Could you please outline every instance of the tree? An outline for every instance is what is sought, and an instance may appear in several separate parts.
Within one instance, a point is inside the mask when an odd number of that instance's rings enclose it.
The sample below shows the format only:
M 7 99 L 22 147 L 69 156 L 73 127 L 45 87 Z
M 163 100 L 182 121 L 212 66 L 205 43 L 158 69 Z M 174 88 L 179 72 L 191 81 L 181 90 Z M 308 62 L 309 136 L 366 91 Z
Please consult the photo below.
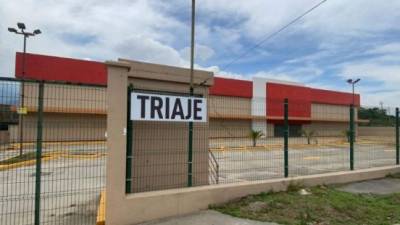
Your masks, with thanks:
M 390 115 L 387 110 L 382 107 L 381 108 L 375 107 L 370 108 L 360 107 L 359 110 L 358 115 L 360 119 L 370 120 L 368 124 L 365 125 L 370 126 L 394 126 L 395 122 L 395 117 L 394 115 Z
M 262 137 L 264 135 L 262 131 L 251 130 L 250 135 L 249 135 L 252 140 L 253 144 L 253 147 L 256 147 L 256 143 L 258 139 Z
M 314 130 L 308 130 L 306 129 L 301 131 L 302 135 L 303 136 L 307 138 L 307 142 L 310 146 L 311 142 L 311 141 L 316 133 Z

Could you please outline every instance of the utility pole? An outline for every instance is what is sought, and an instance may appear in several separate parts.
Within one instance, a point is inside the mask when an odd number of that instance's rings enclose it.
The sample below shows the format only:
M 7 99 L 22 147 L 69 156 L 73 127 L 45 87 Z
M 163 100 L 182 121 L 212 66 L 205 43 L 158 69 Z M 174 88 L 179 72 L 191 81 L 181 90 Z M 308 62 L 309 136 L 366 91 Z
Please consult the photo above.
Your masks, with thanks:
M 191 42 L 190 63 L 190 85 L 189 92 L 190 96 L 193 96 L 193 92 L 194 68 L 194 51 L 195 43 L 194 45 L 195 39 L 195 0 L 192 0 L 191 29 Z M 188 181 L 187 186 L 190 187 L 193 185 L 192 180 L 193 177 L 192 174 L 193 148 L 193 123 L 191 120 L 189 123 L 189 129 L 188 158 Z
M 24 23 L 23 23 L 18 22 L 17 26 L 20 31 L 19 31 L 15 28 L 8 28 L 8 31 L 19 35 L 23 35 L 23 48 L 22 69 L 22 78 L 20 94 L 20 110 L 17 110 L 19 115 L 19 144 L 20 142 L 19 151 L 21 156 L 23 153 L 23 114 L 26 113 L 24 107 L 25 107 L 24 102 L 25 85 L 24 78 L 25 80 L 26 66 L 26 42 L 28 37 L 38 35 L 42 32 L 38 29 L 36 29 L 32 32 L 27 32 L 25 31 L 26 27 Z

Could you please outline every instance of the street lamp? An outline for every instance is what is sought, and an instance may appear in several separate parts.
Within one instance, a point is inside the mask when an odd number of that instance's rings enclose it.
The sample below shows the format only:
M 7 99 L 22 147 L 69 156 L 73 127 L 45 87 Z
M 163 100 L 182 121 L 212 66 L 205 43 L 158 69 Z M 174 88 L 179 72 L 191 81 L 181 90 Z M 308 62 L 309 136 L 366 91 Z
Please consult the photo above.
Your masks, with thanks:
M 347 80 L 347 84 L 348 83 L 352 85 L 352 104 L 354 107 L 355 101 L 355 84 L 359 82 L 361 79 L 359 78 L 355 79 L 357 80 L 349 79 Z
M 347 82 L 348 83 L 352 85 L 352 99 L 351 112 L 350 114 L 352 118 L 350 118 L 350 130 L 352 133 L 352 139 L 355 143 L 354 126 L 354 113 L 355 95 L 355 84 L 359 82 L 362 79 L 358 78 L 354 80 L 352 79 L 348 79 Z M 351 143 L 351 147 L 349 148 L 353 149 L 353 143 Z M 350 157 L 352 162 L 353 159 L 353 155 Z M 351 168 L 353 168 L 353 163 L 351 163 Z M 351 152 L 353 151 L 352 149 Z M 352 152 L 351 154 L 353 154 Z M 358 113 L 358 110 L 357 111 Z
M 22 148 L 23 138 L 23 119 L 24 97 L 25 87 L 24 83 L 25 73 L 25 69 L 26 45 L 26 41 L 28 37 L 38 35 L 42 32 L 38 29 L 36 29 L 32 32 L 27 32 L 25 31 L 26 27 L 24 23 L 19 22 L 18 21 L 17 26 L 20 31 L 19 31 L 15 28 L 8 27 L 8 31 L 19 35 L 23 35 L 23 49 L 22 70 L 22 76 L 20 100 L 19 124 L 19 133 L 20 151 L 20 155 L 22 155 L 23 147 Z

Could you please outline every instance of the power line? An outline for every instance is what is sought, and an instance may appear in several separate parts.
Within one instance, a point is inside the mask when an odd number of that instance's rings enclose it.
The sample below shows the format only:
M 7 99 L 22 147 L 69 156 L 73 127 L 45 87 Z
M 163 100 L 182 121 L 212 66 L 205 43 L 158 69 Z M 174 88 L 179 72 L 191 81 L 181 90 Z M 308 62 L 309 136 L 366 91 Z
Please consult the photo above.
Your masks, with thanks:
M 260 46 L 265 42 L 283 31 L 284 30 L 311 12 L 327 1 L 328 0 L 323 0 L 299 16 L 294 19 L 290 22 L 278 30 L 267 36 L 258 42 L 253 46 L 252 47 L 247 49 L 244 53 L 238 56 L 221 68 L 220 70 L 223 70 L 227 68 L 233 64 L 235 62 L 241 58 L 246 55 L 251 51 Z

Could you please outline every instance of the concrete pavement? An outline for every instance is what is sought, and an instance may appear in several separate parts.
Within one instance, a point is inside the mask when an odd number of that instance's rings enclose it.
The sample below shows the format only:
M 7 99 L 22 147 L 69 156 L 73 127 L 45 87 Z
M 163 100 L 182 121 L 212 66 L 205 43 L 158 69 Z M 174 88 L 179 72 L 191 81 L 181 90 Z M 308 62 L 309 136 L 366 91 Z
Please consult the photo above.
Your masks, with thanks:
M 347 184 L 338 188 L 338 190 L 340 190 L 352 193 L 362 193 L 381 194 L 385 194 L 400 193 L 400 179 L 388 178 L 384 178 L 386 179 L 379 179 Z
M 161 221 L 156 221 L 140 224 L 143 225 L 279 225 L 275 223 L 262 222 L 245 219 L 237 218 L 227 215 L 215 211 L 209 210 L 205 210 L 207 211 L 203 211 L 193 214 L 187 215 L 182 217 L 178 217 L 160 220 Z

